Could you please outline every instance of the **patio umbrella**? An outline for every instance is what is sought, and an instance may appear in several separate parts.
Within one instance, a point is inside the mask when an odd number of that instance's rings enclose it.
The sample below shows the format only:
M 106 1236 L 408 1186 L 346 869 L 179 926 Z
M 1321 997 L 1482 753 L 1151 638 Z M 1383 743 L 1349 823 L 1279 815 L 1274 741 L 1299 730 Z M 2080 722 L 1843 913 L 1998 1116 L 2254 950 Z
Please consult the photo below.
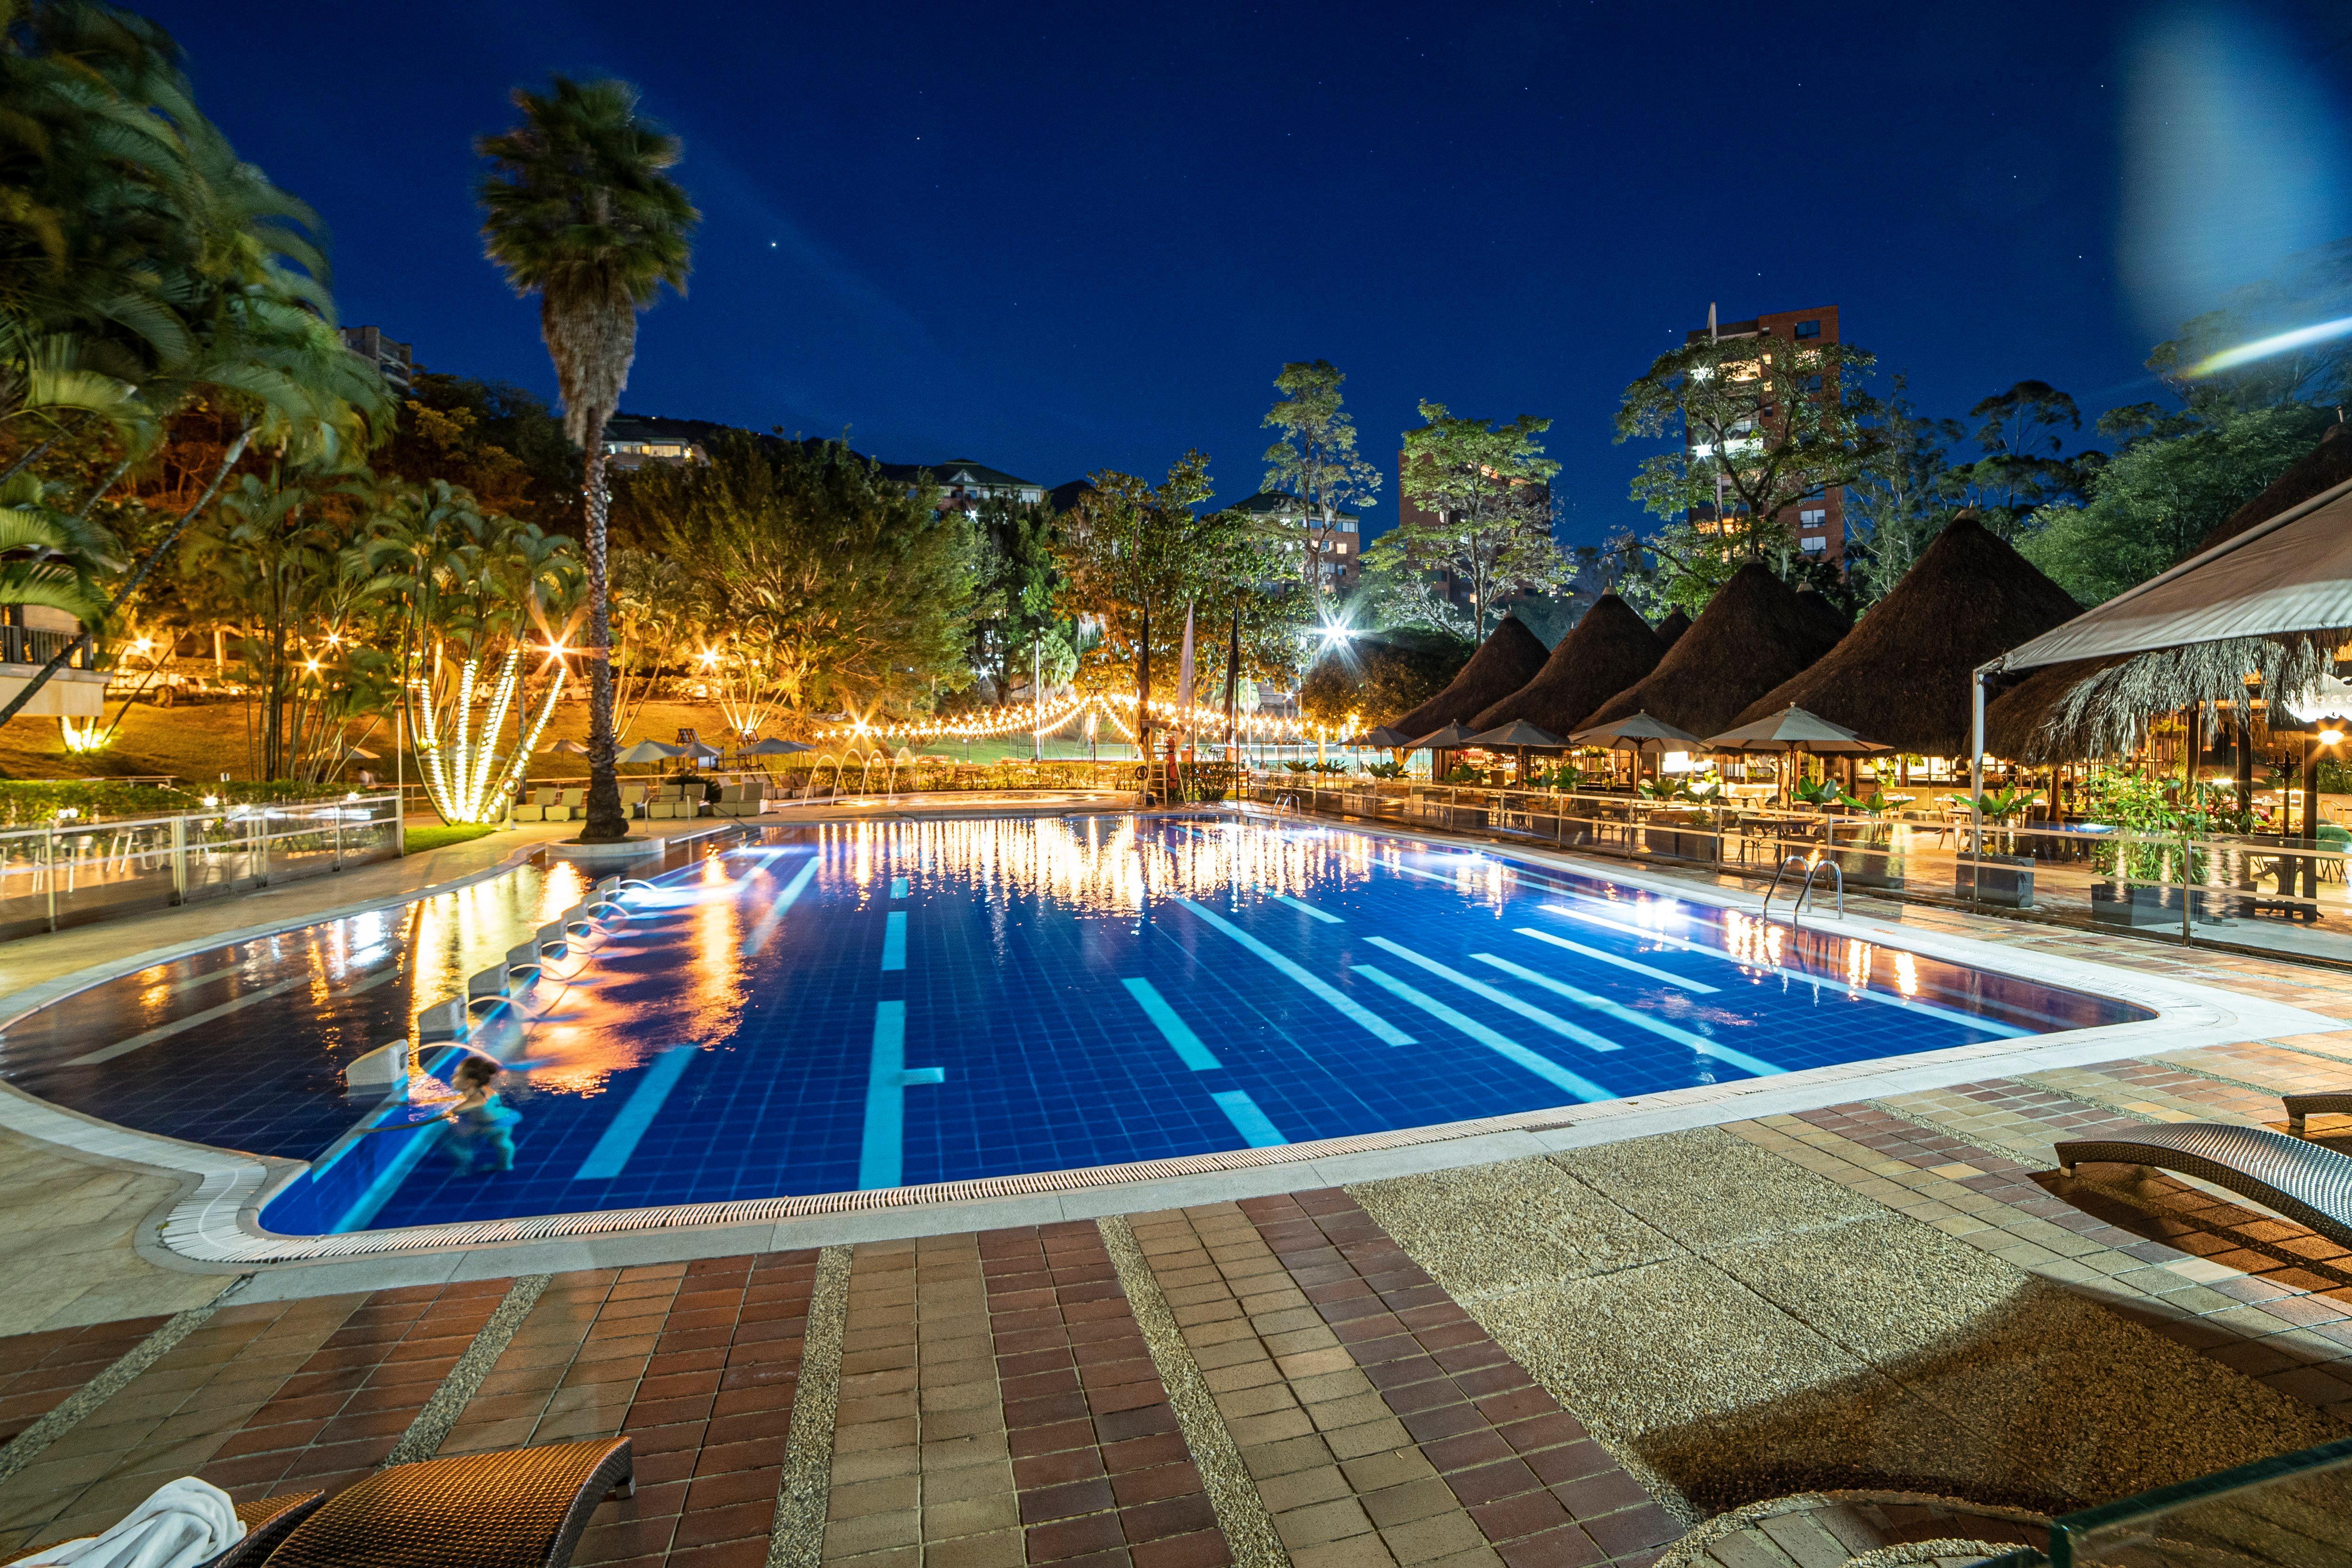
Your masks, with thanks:
M 1363 743 L 1389 750 L 1411 749 L 1416 744 L 1412 736 L 1389 726 L 1381 726 L 1366 733 L 1361 739 Z
M 771 738 L 754 742 L 743 748 L 743 754 L 758 756 L 781 756 L 804 753 L 813 749 L 803 744 L 778 738 Z
M 647 739 L 641 741 L 615 758 L 616 763 L 622 764 L 642 764 L 664 763 L 684 754 L 685 748 Z
M 1518 778 L 1523 784 L 1526 777 L 1527 752 L 1531 749 L 1546 750 L 1561 748 L 1565 743 L 1558 737 L 1525 721 L 1515 721 L 1471 737 L 1467 743 L 1492 749 L 1513 749 L 1517 753 Z
M 1643 710 L 1576 732 L 1569 738 L 1572 744 L 1633 752 L 1635 773 L 1639 774 L 1641 752 L 1654 748 L 1662 753 L 1666 750 L 1700 751 L 1706 745 L 1696 736 Z
M 341 756 L 344 761 L 360 760 L 378 760 L 379 754 L 354 744 L 347 743 L 341 750 Z
M 559 753 L 576 755 L 586 755 L 589 750 L 583 742 L 567 738 L 555 740 L 550 746 L 543 749 L 541 754 Z
M 1473 731 L 1456 721 L 1447 724 L 1438 731 L 1422 736 L 1409 742 L 1409 749 L 1433 751 L 1432 779 L 1436 782 L 1444 771 L 1437 765 L 1441 755 L 1447 751 L 1458 749 L 1471 739 Z
M 1864 739 L 1849 730 L 1792 705 L 1768 718 L 1712 737 L 1704 743 L 1708 750 L 1744 752 L 1856 755 L 1888 752 L 1893 748 Z

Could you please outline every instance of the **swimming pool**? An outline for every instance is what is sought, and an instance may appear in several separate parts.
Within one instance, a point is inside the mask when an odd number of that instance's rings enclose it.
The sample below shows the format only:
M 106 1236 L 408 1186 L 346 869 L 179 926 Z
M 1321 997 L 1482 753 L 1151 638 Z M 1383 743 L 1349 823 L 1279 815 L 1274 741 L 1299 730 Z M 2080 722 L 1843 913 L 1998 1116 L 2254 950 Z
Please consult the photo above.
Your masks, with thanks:
M 891 1187 L 1100 1166 L 1420 1127 L 2148 1017 L 2139 1007 L 1491 855 L 1377 834 L 1246 816 L 1098 815 L 837 822 L 766 827 L 694 854 L 629 892 L 604 941 L 534 985 L 519 1025 L 481 1042 L 512 1060 L 513 1170 L 461 1174 L 439 1125 L 373 1133 L 403 1107 L 342 1089 L 340 1068 L 582 895 L 580 873 L 564 865 L 164 967 L 94 988 L 13 1026 L 0 1041 L 0 1074 L 36 1095 L 141 1130 L 313 1163 L 263 1210 L 266 1228 L 291 1235 Z M 445 1080 L 462 1052 L 426 1047 L 421 1065 Z

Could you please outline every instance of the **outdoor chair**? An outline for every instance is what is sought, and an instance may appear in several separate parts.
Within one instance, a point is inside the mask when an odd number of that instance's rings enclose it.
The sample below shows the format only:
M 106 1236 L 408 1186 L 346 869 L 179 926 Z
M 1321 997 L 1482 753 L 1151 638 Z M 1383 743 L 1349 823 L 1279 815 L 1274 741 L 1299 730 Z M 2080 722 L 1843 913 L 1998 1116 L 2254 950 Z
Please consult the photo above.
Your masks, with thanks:
M 2289 1134 L 2298 1138 L 2307 1138 L 2306 1119 L 2313 1115 L 2338 1114 L 2352 1115 L 2352 1090 L 2282 1096 L 2287 1116 Z
M 2054 1149 L 2061 1174 L 2074 1176 L 2079 1163 L 2113 1163 L 2168 1170 L 2212 1184 L 2275 1210 L 2339 1246 L 2352 1246 L 2352 1157 L 2269 1129 L 2210 1123 L 2153 1124 L 2126 1135 L 2056 1142 Z M 2293 1097 L 2287 1101 L 2292 1123 L 2294 1101 L 2307 1097 Z
M 236 1516 L 246 1525 L 247 1534 L 235 1545 L 205 1564 L 205 1568 L 257 1568 L 293 1530 L 320 1506 L 327 1495 L 322 1489 L 266 1498 L 235 1505 Z M 15 1562 L 45 1548 L 30 1545 L 0 1560 L 0 1564 Z
M 608 1499 L 634 1496 L 634 1468 L 631 1439 L 617 1437 L 461 1456 L 391 1467 L 328 1497 L 315 1491 L 236 1505 L 248 1536 L 204 1568 L 565 1568 L 593 1512 Z

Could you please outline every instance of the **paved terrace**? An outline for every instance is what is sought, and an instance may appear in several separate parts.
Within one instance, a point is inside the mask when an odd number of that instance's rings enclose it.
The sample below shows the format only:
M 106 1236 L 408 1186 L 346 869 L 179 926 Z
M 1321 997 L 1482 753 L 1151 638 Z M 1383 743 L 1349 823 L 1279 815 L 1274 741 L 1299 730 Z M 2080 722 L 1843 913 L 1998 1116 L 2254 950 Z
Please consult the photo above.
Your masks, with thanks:
M 2343 1435 L 2352 1415 L 2352 1257 L 2308 1231 L 2191 1183 L 2105 1167 L 2066 1184 L 2053 1173 L 2052 1139 L 2158 1120 L 2281 1123 L 2280 1092 L 2352 1082 L 2352 1031 L 2148 1055 L 1388 1181 L 1063 1225 L 264 1302 L 130 1256 L 129 1229 L 173 1183 L 14 1140 L 0 1155 L 40 1181 L 6 1189 L 10 1321 L 45 1325 L 0 1344 L 0 1551 L 100 1528 L 171 1475 L 196 1472 L 244 1497 L 348 1481 L 387 1461 L 618 1432 L 636 1441 L 640 1492 L 600 1510 L 577 1560 L 585 1564 L 943 1563 L 1648 1564 L 1815 1568 L 1895 1541 L 2032 1539 L 2008 1512 L 2074 1507 Z M 1910 920 L 2352 1016 L 2352 978 L 2133 941 L 1912 910 Z M 71 1239 L 37 1211 L 60 1194 L 110 1206 L 58 1268 L 22 1261 Z M 1843 1498 L 1774 1508 L 1769 1500 L 1826 1487 Z M 77 1289 L 71 1266 L 123 1271 Z

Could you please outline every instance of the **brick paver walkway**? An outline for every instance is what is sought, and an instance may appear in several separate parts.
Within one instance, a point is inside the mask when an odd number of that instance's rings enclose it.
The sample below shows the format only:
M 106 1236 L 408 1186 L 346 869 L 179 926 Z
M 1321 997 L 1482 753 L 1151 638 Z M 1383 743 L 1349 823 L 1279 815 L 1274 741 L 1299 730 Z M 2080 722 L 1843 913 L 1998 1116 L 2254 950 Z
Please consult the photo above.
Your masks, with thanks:
M 715 1568 L 827 1562 L 993 1568 L 1047 1563 L 1142 1568 L 1646 1564 L 1685 1528 L 1679 1499 L 1655 1497 L 1344 1191 L 1323 1191 L 1038 1228 L 311 1299 L 0 1339 L 0 1428 L 28 1436 L 0 1449 L 0 1550 L 101 1528 L 172 1475 L 203 1474 L 242 1496 L 347 1482 L 401 1451 L 449 1455 L 625 1432 L 636 1444 L 638 1495 L 599 1510 L 577 1562 Z M 2279 1121 L 2277 1093 L 2352 1079 L 2352 1057 L 2333 1036 L 2151 1056 L 1733 1124 L 1727 1131 L 1893 1211 L 2132 1315 L 2224 1366 L 2338 1420 L 2352 1419 L 2352 1254 L 2194 1183 L 2095 1167 L 2072 1184 L 2052 1173 L 2053 1139 L 2174 1119 Z M 788 1508 L 795 1404 L 814 1385 L 820 1506 Z M 132 1376 L 107 1369 L 175 1331 L 185 1334 Z M 808 1366 L 803 1352 L 821 1310 L 841 1331 Z M 1752 1531 L 1758 1543 L 1809 1535 L 1790 1522 Z

